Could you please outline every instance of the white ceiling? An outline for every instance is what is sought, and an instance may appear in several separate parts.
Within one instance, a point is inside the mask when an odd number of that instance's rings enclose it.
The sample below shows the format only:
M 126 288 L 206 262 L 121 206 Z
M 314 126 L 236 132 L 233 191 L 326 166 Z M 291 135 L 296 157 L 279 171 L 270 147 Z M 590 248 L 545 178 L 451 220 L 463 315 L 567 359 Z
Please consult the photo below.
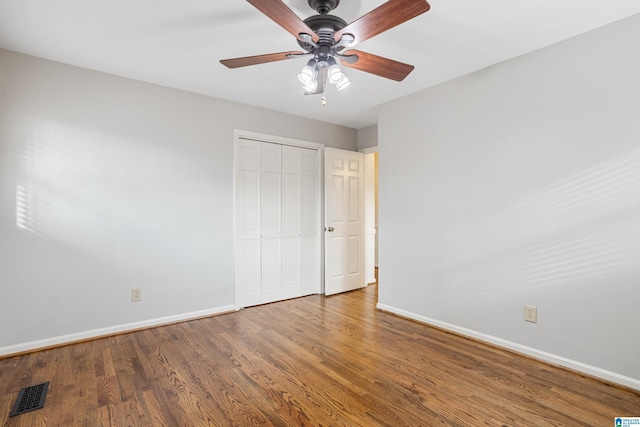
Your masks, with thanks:
M 221 59 L 300 49 L 293 37 L 246 1 L 233 0 L 0 0 L 0 47 L 11 50 L 86 68 L 360 129 L 377 122 L 377 105 L 534 50 L 640 12 L 640 0 L 432 0 L 429 12 L 362 43 L 357 49 L 415 65 L 415 70 L 401 83 L 354 70 L 346 70 L 354 84 L 340 93 L 332 86 L 326 92 L 327 105 L 322 108 L 320 96 L 304 96 L 296 77 L 307 59 L 295 59 L 230 70 L 218 63 Z M 382 4 L 384 0 L 343 0 L 332 13 L 350 22 Z M 315 14 L 305 0 L 283 0 L 302 18 Z

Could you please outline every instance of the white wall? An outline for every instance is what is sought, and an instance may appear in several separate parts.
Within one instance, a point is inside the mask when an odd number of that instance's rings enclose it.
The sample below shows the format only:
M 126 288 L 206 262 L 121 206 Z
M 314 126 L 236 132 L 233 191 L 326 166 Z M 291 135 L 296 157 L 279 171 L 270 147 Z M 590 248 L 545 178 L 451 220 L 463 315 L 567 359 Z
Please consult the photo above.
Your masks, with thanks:
M 0 50 L 0 325 L 0 355 L 32 348 L 143 325 L 234 309 L 233 216 L 233 158 L 234 128 L 309 141 L 356 151 L 357 137 L 356 130 L 152 85 Z M 131 288 L 142 288 L 143 302 L 130 303 Z
M 363 128 L 359 129 L 357 132 L 357 146 L 358 150 L 361 150 L 369 148 L 373 148 L 378 146 L 378 125 L 373 125 Z
M 640 14 L 623 21 L 384 105 L 379 114 L 380 192 L 380 307 L 483 339 L 640 389 L 640 149 Z M 523 304 L 538 306 L 538 324 L 523 322 Z

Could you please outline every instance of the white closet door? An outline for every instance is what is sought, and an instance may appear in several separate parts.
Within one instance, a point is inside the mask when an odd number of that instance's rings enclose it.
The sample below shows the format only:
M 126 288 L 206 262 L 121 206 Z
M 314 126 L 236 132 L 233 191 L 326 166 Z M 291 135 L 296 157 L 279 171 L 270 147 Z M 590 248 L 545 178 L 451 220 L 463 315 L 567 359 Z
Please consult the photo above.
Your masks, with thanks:
M 282 177 L 283 249 L 283 281 L 282 286 L 283 298 L 291 298 L 299 296 L 301 289 L 300 282 L 301 270 L 300 266 L 301 252 L 300 214 L 301 194 L 301 177 L 300 173 L 301 165 L 301 149 L 297 147 L 283 146 L 282 151 Z
M 236 307 L 245 307 L 321 292 L 320 188 L 319 161 L 319 150 L 241 139 L 237 144 L 236 184 Z
M 241 140 L 237 146 L 236 197 L 236 249 L 235 253 L 236 303 L 238 307 L 260 304 L 262 299 L 261 280 L 261 255 L 260 194 L 261 190 L 260 179 L 260 161 L 261 155 L 260 143 L 255 141 Z
M 301 272 L 301 296 L 320 292 L 321 286 L 321 261 L 320 216 L 321 208 L 319 162 L 319 154 L 318 150 L 301 149 L 301 201 L 300 208 L 301 260 L 300 264 Z
M 282 153 L 282 146 L 277 144 L 262 143 L 261 174 L 262 187 L 261 204 L 262 270 L 262 304 L 282 299 L 282 213 L 281 209 L 282 203 Z

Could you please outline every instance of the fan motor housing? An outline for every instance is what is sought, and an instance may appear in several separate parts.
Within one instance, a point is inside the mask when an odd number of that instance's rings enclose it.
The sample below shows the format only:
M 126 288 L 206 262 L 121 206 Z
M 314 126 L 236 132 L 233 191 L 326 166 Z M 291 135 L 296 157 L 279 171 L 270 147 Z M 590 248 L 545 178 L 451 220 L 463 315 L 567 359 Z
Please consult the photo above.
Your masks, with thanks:
M 318 14 L 305 19 L 304 22 L 318 35 L 319 39 L 317 43 L 319 45 L 333 45 L 334 43 L 333 37 L 335 33 L 346 26 L 348 23 L 341 18 L 333 15 L 325 14 Z M 315 48 L 310 44 L 298 39 L 298 44 L 306 51 L 310 51 Z

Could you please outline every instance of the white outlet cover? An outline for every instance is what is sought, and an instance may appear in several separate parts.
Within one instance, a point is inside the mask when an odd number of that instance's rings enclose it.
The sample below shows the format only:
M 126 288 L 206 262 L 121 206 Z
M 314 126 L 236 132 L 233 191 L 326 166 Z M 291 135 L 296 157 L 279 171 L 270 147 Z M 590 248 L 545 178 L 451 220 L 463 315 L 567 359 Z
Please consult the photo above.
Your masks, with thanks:
M 536 323 L 537 323 L 537 307 L 535 306 L 529 305 L 525 305 L 524 308 L 524 320 L 529 322 Z

